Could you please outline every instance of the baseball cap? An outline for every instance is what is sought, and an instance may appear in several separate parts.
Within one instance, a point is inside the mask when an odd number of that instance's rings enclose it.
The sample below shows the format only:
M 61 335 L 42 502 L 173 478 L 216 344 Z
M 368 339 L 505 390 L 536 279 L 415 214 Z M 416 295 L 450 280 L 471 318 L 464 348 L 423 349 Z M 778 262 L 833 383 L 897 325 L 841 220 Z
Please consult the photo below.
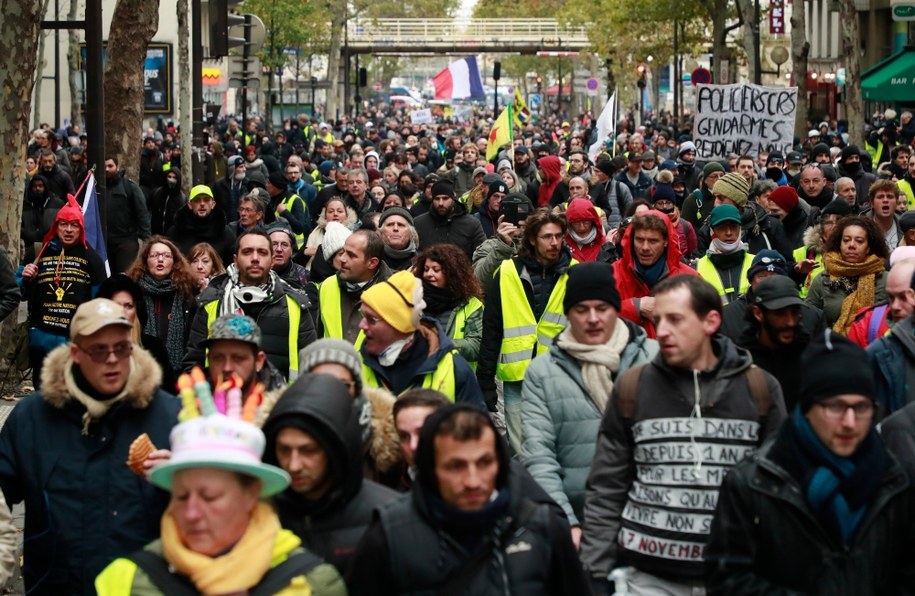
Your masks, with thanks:
M 201 344 L 206 347 L 219 340 L 229 340 L 240 341 L 251 344 L 259 349 L 261 344 L 261 331 L 255 321 L 250 317 L 238 314 L 228 314 L 218 317 L 212 324 L 209 335 Z
M 800 299 L 797 286 L 788 276 L 776 275 L 761 280 L 753 289 L 753 304 L 760 306 L 768 310 L 776 310 L 795 305 L 803 305 L 804 301 Z
M 128 320 L 122 307 L 114 301 L 104 298 L 97 298 L 84 303 L 78 307 L 71 321 L 70 328 L 70 337 L 71 341 L 80 336 L 89 336 L 110 325 L 119 325 L 132 329 L 132 325 Z

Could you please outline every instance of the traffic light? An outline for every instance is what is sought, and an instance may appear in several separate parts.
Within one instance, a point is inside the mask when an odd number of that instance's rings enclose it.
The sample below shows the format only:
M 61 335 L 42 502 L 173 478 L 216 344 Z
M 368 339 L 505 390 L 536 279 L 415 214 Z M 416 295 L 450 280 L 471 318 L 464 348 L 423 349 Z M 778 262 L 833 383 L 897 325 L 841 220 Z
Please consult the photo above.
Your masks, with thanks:
M 637 71 L 638 77 L 637 86 L 643 90 L 647 85 L 646 76 L 647 72 L 647 68 L 644 64 L 640 64 L 637 67 Z
M 535 80 L 537 92 L 540 93 L 542 90 L 543 77 L 538 75 Z
M 237 10 L 244 0 L 209 0 L 208 4 L 210 28 L 209 35 L 209 58 L 227 57 L 229 48 L 245 45 L 245 38 L 230 36 L 229 29 L 236 26 L 244 26 L 246 20 Z

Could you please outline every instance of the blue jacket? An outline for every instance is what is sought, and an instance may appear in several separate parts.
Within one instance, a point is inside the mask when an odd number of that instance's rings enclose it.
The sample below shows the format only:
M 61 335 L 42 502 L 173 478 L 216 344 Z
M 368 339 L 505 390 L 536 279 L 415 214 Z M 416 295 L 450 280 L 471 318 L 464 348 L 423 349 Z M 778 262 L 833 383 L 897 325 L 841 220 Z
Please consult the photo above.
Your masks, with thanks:
M 364 343 L 360 350 L 364 365 L 370 368 L 389 391 L 397 395 L 413 387 L 420 388 L 426 375 L 434 372 L 445 355 L 456 349 L 453 343 L 437 320 L 423 316 L 422 324 L 417 332 L 422 337 L 417 343 L 428 347 L 428 354 L 409 376 L 408 382 L 400 382 L 407 377 L 398 369 L 405 362 L 410 363 L 410 358 L 405 359 L 401 358 L 390 367 L 383 367 L 376 356 L 367 354 Z M 466 403 L 486 410 L 483 395 L 473 370 L 464 358 L 457 353 L 454 353 L 455 394 L 454 399 L 455 403 Z
M 9 504 L 26 503 L 23 576 L 28 594 L 95 594 L 93 580 L 111 561 L 139 549 L 159 536 L 160 518 L 168 503 L 168 495 L 131 471 L 127 464 L 129 445 L 144 431 L 160 449 L 169 446 L 169 432 L 176 422 L 180 404 L 178 399 L 158 389 L 162 373 L 150 354 L 137 346 L 133 351 L 134 366 L 127 384 L 127 396 L 101 417 L 88 423 L 83 433 L 85 407 L 72 395 L 72 359 L 69 345 L 61 345 L 47 356 L 42 371 L 42 391 L 27 396 L 15 407 L 0 434 L 0 486 Z
M 878 407 L 878 415 L 881 419 L 902 408 L 910 401 L 907 394 L 907 378 L 915 378 L 915 327 L 911 316 L 895 324 L 888 335 L 880 338 L 868 346 L 866 350 L 874 373 L 876 392 L 875 396 Z

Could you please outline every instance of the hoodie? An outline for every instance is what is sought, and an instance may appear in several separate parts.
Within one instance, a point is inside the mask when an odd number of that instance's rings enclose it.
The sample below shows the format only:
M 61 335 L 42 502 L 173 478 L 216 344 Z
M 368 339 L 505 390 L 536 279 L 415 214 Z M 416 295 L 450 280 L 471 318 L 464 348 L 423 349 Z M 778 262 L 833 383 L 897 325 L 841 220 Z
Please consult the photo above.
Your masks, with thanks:
M 345 385 L 336 378 L 326 375 L 302 374 L 286 391 L 275 404 L 262 428 L 267 439 L 263 462 L 279 466 L 276 454 L 276 439 L 280 431 L 286 428 L 295 428 L 311 436 L 319 445 L 327 457 L 326 473 L 330 484 L 326 492 L 316 500 L 307 500 L 291 486 L 274 498 L 274 504 L 283 527 L 292 531 L 302 540 L 305 547 L 344 572 L 349 560 L 371 519 L 373 508 L 396 497 L 398 493 L 363 478 L 363 447 L 357 412 Z
M 536 206 L 539 208 L 551 206 L 554 193 L 562 180 L 560 160 L 557 156 L 549 155 L 541 158 L 537 161 L 538 167 L 543 171 L 545 178 L 540 183 L 537 195 L 537 202 Z
M 573 199 L 569 204 L 566 214 L 570 226 L 564 240 L 572 252 L 573 258 L 580 262 L 590 262 L 598 259 L 605 242 L 605 236 L 601 219 L 593 205 L 588 199 Z M 592 230 L 593 238 L 589 237 L 589 241 L 584 243 L 579 242 L 573 236 L 572 222 L 591 221 L 593 225 Z

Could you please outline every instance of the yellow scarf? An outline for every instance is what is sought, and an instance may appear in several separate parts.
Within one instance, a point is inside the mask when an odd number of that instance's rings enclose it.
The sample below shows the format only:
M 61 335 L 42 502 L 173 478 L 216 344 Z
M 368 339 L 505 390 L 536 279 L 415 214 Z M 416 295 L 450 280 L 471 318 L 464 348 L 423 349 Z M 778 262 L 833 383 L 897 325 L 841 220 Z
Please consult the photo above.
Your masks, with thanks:
M 850 263 L 842 259 L 841 255 L 836 252 L 827 252 L 823 258 L 824 267 L 829 274 L 831 280 L 842 278 L 857 279 L 857 287 L 843 300 L 840 315 L 832 327 L 835 332 L 846 335 L 859 310 L 873 305 L 875 301 L 875 274 L 885 270 L 884 260 L 875 255 L 871 254 L 861 263 Z
M 161 536 L 164 557 L 171 566 L 190 579 L 201 593 L 207 595 L 224 594 L 248 590 L 258 584 L 271 567 L 274 544 L 281 527 L 277 516 L 269 505 L 259 502 L 253 511 L 247 528 L 243 536 L 227 554 L 214 558 L 191 551 L 181 541 L 171 507 L 167 509 L 161 520 Z

